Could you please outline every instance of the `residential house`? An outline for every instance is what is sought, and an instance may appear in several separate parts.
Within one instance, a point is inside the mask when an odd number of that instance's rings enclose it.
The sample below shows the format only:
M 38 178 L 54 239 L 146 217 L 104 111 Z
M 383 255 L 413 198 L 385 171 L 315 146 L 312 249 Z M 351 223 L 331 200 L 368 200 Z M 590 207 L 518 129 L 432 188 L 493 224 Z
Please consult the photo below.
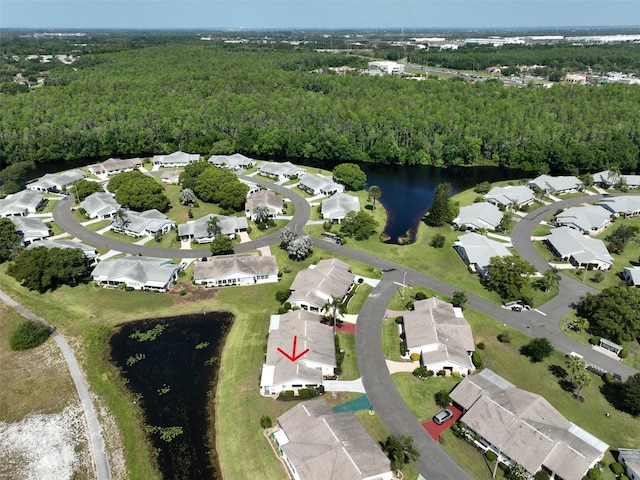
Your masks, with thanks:
M 636 266 L 631 267 L 627 267 L 623 268 L 621 275 L 623 279 L 627 282 L 627 285 L 635 287 L 640 289 L 640 267 Z
M 345 189 L 343 184 L 335 183 L 331 177 L 318 174 L 305 174 L 300 177 L 298 186 L 309 193 L 315 195 L 319 195 L 330 196 L 339 193 L 343 193 Z
M 630 189 L 637 189 L 640 185 L 640 175 L 630 175 L 622 174 L 608 170 L 598 172 L 592 175 L 594 184 L 598 185 L 604 188 L 610 188 L 621 182 Z
M 640 449 L 634 449 L 618 448 L 618 462 L 622 464 L 625 468 L 626 473 L 627 477 L 631 480 L 640 480 Z
M 209 226 L 211 219 L 216 218 L 218 226 L 220 230 L 220 234 L 235 238 L 237 233 L 248 230 L 248 223 L 246 217 L 226 216 L 211 214 L 196 220 L 190 221 L 185 224 L 178 225 L 178 235 L 183 241 L 190 240 L 200 243 L 210 243 L 215 237 Z
M 261 186 L 254 182 L 249 181 L 239 177 L 239 181 L 245 185 L 246 185 L 250 188 L 249 189 L 247 193 L 247 198 L 259 191 L 262 190 Z
M 97 192 L 88 196 L 80 203 L 81 207 L 85 210 L 88 217 L 91 218 L 107 219 L 112 217 L 115 212 L 121 208 L 120 204 L 117 202 L 112 194 L 104 192 Z
M 611 214 L 625 218 L 634 217 L 640 215 L 640 196 L 624 195 L 626 196 L 607 197 L 600 200 L 596 205 L 600 206 L 608 210 Z
M 82 170 L 73 170 L 64 173 L 48 174 L 45 175 L 39 180 L 26 185 L 27 189 L 39 192 L 44 192 L 61 193 L 65 192 L 75 183 L 86 178 L 87 176 Z
M 458 217 L 454 219 L 452 223 L 455 228 L 465 227 L 469 230 L 478 230 L 483 229 L 492 230 L 496 230 L 500 224 L 504 215 L 502 211 L 494 204 L 487 202 L 479 202 L 468 206 L 461 207 Z
M 227 155 L 214 155 L 209 158 L 208 162 L 213 165 L 222 168 L 226 168 L 232 170 L 242 170 L 250 168 L 254 166 L 256 162 L 252 159 L 238 153 L 229 156 Z
M 142 161 L 140 158 L 122 159 L 110 158 L 100 163 L 88 166 L 89 172 L 97 176 L 103 175 L 110 176 L 124 172 L 130 172 L 139 169 L 142 165 Z
M 139 290 L 149 290 L 165 292 L 173 282 L 177 280 L 181 266 L 171 263 L 171 259 L 163 259 L 139 256 L 128 256 L 123 258 L 104 260 L 95 267 L 91 274 L 94 281 L 101 286 L 115 288 L 123 286 Z
M 209 287 L 238 286 L 277 282 L 279 270 L 276 260 L 274 256 L 259 256 L 255 254 L 226 255 L 212 256 L 205 261 L 195 262 L 193 279 L 196 285 L 205 285 Z
M 134 237 L 140 237 L 150 235 L 158 235 L 169 232 L 171 230 L 176 228 L 176 223 L 158 210 L 153 209 L 142 212 L 137 212 L 129 210 L 125 212 L 124 218 L 113 218 L 112 223 L 112 230 L 116 232 L 125 234 Z
M 521 465 L 532 475 L 541 470 L 547 471 L 551 477 L 566 480 L 581 480 L 588 470 L 598 463 L 608 449 L 608 445 L 565 418 L 542 396 L 518 388 L 489 369 L 483 369 L 479 374 L 466 377 L 450 394 L 453 403 L 464 411 L 461 420 L 473 436 L 477 436 L 476 445 L 484 450 L 492 450 L 498 457 L 498 461 L 511 465 L 516 463 Z
M 30 213 L 34 213 L 42 206 L 45 201 L 45 197 L 40 193 L 30 190 L 24 190 L 13 194 L 7 195 L 4 199 L 0 199 L 0 218 L 18 216 L 26 216 Z
M 567 227 L 560 227 L 552 230 L 546 238 L 547 243 L 550 247 L 553 253 L 564 260 L 569 262 L 577 268 L 594 268 L 600 270 L 607 270 L 612 267 L 614 260 L 602 241 L 582 234 L 577 230 Z
M 591 205 L 587 206 L 581 206 L 568 208 L 556 216 L 555 221 L 557 225 L 573 228 L 585 234 L 594 235 L 600 233 L 611 224 L 611 212 L 605 208 L 597 205 Z
M 36 241 L 41 240 L 50 236 L 50 229 L 40 218 L 15 216 L 10 218 L 15 227 L 15 229 L 22 237 L 22 241 L 23 245 L 28 245 Z
M 179 184 L 179 179 L 182 171 L 178 170 L 164 170 L 161 175 L 161 182 L 168 184 L 175 185 Z
M 377 443 L 368 433 L 352 412 L 334 413 L 324 400 L 315 400 L 300 403 L 276 419 L 279 427 L 271 435 L 279 453 L 293 480 L 390 480 L 394 478 L 390 462 Z
M 414 302 L 414 310 L 403 312 L 403 329 L 405 345 L 405 354 L 408 356 L 415 352 L 421 356 L 423 365 L 436 372 L 444 369 L 450 373 L 457 372 L 465 376 L 476 369 L 471 360 L 471 355 L 475 349 L 473 337 L 471 329 L 464 317 L 461 309 L 454 307 L 451 303 L 440 300 L 436 297 Z
M 155 155 L 153 158 L 153 164 L 166 168 L 172 168 L 183 167 L 187 165 L 201 160 L 200 154 L 191 154 L 180 151 L 178 151 L 168 155 Z
M 494 257 L 503 257 L 510 256 L 511 252 L 506 247 L 511 246 L 488 238 L 477 233 L 470 232 L 460 236 L 453 246 L 464 262 L 474 271 L 483 277 L 487 274 L 490 259 Z
M 250 219 L 255 220 L 254 212 L 256 205 L 263 205 L 267 207 L 270 217 L 274 217 L 283 213 L 283 198 L 268 190 L 261 190 L 254 193 L 247 198 L 245 205 L 245 210 L 246 216 L 252 218 Z
M 278 163 L 272 162 L 265 162 L 258 166 L 258 174 L 280 181 L 300 177 L 306 173 L 306 169 L 295 165 L 289 162 Z
M 520 208 L 531 203 L 535 200 L 535 194 L 529 187 L 522 185 L 517 186 L 493 187 L 483 198 L 487 201 L 495 205 L 504 209 L 510 209 L 514 207 Z
M 49 249 L 55 248 L 64 249 L 74 249 L 76 248 L 81 250 L 86 258 L 89 259 L 91 264 L 95 264 L 98 260 L 98 252 L 94 247 L 78 242 L 70 240 L 58 239 L 57 240 L 45 239 L 30 244 L 27 249 L 38 247 L 45 247 Z
M 353 284 L 355 277 L 350 271 L 349 265 L 336 258 L 319 261 L 316 265 L 310 265 L 308 269 L 300 271 L 296 276 L 290 288 L 292 293 L 288 300 L 292 306 L 296 306 L 306 310 L 321 311 L 325 305 L 335 297 L 343 300 L 349 292 Z
M 527 185 L 548 193 L 554 195 L 565 194 L 579 191 L 583 183 L 575 176 L 559 176 L 555 177 L 543 174 L 530 181 Z
M 335 376 L 336 360 L 334 333 L 332 327 L 321 323 L 319 315 L 303 310 L 297 310 L 281 315 L 271 315 L 267 345 L 266 360 L 262 370 L 260 386 L 260 393 L 264 396 L 278 396 L 281 392 L 289 390 L 298 396 L 300 388 L 321 387 L 325 376 Z M 296 341 L 297 353 L 308 351 L 298 359 L 294 361 L 282 354 L 280 350 L 290 351 L 295 336 Z
M 349 212 L 360 212 L 360 205 L 359 200 L 357 197 L 349 195 L 345 193 L 339 193 L 323 201 L 321 205 L 321 212 L 322 218 L 334 222 L 341 223 L 341 222 Z

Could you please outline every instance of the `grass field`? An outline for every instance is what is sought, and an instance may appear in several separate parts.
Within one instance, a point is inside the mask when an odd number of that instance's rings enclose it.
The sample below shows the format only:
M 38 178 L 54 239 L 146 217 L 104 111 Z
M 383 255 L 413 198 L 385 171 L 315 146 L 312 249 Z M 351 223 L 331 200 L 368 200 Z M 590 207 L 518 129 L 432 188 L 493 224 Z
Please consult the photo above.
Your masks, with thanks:
M 344 350 L 345 354 L 341 367 L 342 367 L 342 373 L 340 376 L 340 380 L 354 380 L 360 377 L 360 372 L 357 364 L 355 348 L 355 334 L 344 332 L 336 332 L 339 340 L 340 349 Z
M 349 301 L 347 307 L 347 314 L 357 314 L 373 289 L 373 287 L 365 283 L 357 285 L 356 293 Z

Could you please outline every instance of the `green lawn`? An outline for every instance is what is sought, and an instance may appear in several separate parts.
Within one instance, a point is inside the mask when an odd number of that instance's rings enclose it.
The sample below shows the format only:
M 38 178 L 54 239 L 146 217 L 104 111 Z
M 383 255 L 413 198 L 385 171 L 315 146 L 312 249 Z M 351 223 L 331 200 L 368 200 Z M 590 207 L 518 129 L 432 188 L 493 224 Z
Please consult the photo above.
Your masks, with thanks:
M 393 361 L 402 362 L 410 362 L 410 360 L 401 358 L 401 350 L 403 350 L 403 343 L 399 336 L 399 326 L 395 322 L 395 318 L 390 318 L 383 321 L 381 333 L 381 339 L 383 351 L 386 358 Z
M 373 289 L 373 287 L 365 283 L 357 285 L 356 293 L 349 301 L 347 308 L 347 314 L 357 314 Z
M 263 237 L 268 235 L 285 227 L 289 222 L 289 220 L 275 220 L 275 226 L 265 229 L 267 230 L 262 230 L 258 229 L 255 223 L 251 220 L 249 220 L 249 224 L 251 227 L 251 231 L 249 235 L 251 240 L 256 240 Z
M 101 221 L 89 224 L 83 227 L 88 230 L 96 232 L 111 225 L 111 220 L 101 220 Z
M 540 223 L 533 230 L 531 235 L 534 236 L 545 236 L 549 234 L 552 229 L 553 228 L 548 225 Z
M 421 423 L 430 420 L 441 408 L 436 405 L 434 399 L 434 394 L 438 391 L 442 390 L 451 391 L 460 380 L 452 377 L 433 377 L 427 380 L 422 380 L 414 376 L 410 373 L 397 373 L 391 376 L 398 391 L 409 407 L 412 412 Z
M 165 191 L 165 195 L 169 198 L 171 206 L 170 210 L 165 214 L 178 224 L 185 223 L 190 220 L 198 219 L 210 214 L 221 214 L 220 208 L 216 205 L 198 200 L 198 207 L 189 207 L 180 204 L 180 192 L 182 188 L 180 185 L 171 185 L 163 184 Z M 189 218 L 189 209 L 192 212 L 193 218 Z
M 340 380 L 354 380 L 360 377 L 360 372 L 356 361 L 355 342 L 355 335 L 347 332 L 337 332 L 340 348 L 346 352 L 341 366 L 342 368 L 342 372 L 340 376 Z

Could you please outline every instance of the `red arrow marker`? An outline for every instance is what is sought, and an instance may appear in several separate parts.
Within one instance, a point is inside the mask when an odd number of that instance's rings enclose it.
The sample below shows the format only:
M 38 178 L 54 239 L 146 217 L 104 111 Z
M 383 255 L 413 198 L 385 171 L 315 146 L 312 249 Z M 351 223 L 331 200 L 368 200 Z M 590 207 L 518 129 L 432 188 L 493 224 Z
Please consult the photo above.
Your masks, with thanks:
M 296 354 L 297 340 L 297 336 L 293 336 L 293 351 L 291 355 L 286 352 L 279 347 L 277 349 L 278 351 L 291 361 L 294 362 L 299 359 L 307 353 L 310 352 L 308 348 L 306 349 L 302 352 L 297 355 Z

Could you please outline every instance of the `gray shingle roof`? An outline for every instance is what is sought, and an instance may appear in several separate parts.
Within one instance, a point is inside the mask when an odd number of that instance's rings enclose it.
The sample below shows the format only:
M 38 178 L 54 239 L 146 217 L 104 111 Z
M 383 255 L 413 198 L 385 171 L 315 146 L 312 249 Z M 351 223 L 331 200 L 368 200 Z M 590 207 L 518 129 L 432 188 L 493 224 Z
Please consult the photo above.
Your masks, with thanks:
M 112 194 L 104 192 L 95 192 L 84 199 L 80 204 L 85 210 L 90 217 L 111 215 L 120 208 L 120 204 L 117 202 Z
M 326 193 L 338 190 L 339 191 L 344 190 L 344 185 L 334 182 L 331 177 L 318 174 L 305 174 L 300 177 L 299 184 L 302 187 L 315 192 L 321 192 Z
M 614 260 L 601 240 L 589 237 L 582 234 L 576 230 L 568 227 L 560 227 L 552 230 L 546 238 L 559 255 L 563 257 L 573 257 L 582 264 L 601 262 L 613 265 Z
M 40 218 L 34 217 L 23 217 L 20 216 L 16 217 L 10 217 L 10 219 L 13 223 L 17 232 L 19 232 L 23 237 L 23 242 L 31 242 L 32 240 L 47 237 L 50 233 L 49 228 Z
M 464 225 L 471 228 L 480 229 L 485 228 L 495 230 L 502 220 L 504 213 L 496 206 L 488 202 L 480 202 L 467 206 L 461 207 L 459 215 L 452 223 L 459 226 Z
M 27 185 L 27 188 L 45 190 L 55 189 L 62 190 L 63 187 L 67 187 L 80 180 L 84 179 L 87 175 L 81 170 L 74 170 L 66 172 L 53 174 L 45 174 L 40 180 L 31 183 Z
M 155 209 L 142 212 L 127 211 L 124 219 L 114 218 L 112 222 L 113 228 L 120 229 L 136 235 L 144 235 L 146 232 L 153 233 L 160 231 L 167 226 L 175 226 L 175 222 L 162 213 Z
M 194 266 L 194 281 L 197 283 L 210 279 L 218 279 L 237 276 L 277 275 L 279 270 L 276 260 L 274 256 L 259 256 L 256 254 L 246 254 L 244 255 L 228 255 L 214 256 L 204 262 L 197 262 Z
M 528 185 L 537 187 L 541 190 L 547 191 L 551 193 L 561 193 L 565 191 L 576 190 L 581 187 L 582 183 L 576 176 L 562 176 L 554 177 L 542 174 L 528 183 Z
M 332 220 L 345 218 L 346 214 L 352 211 L 357 212 L 360 210 L 359 198 L 343 193 L 339 193 L 323 201 L 321 207 L 321 211 L 323 218 Z
M 20 215 L 24 215 L 25 212 L 34 212 L 44 199 L 43 195 L 35 191 L 29 190 L 21 190 L 23 191 L 8 195 L 4 199 L 0 199 L 0 217 Z
M 195 162 L 200 161 L 200 154 L 189 154 L 181 151 L 177 151 L 168 155 L 155 155 L 153 158 L 153 163 L 163 165 L 186 165 Z
M 185 224 L 178 225 L 178 233 L 180 237 L 189 236 L 197 240 L 209 239 L 214 237 L 208 231 L 208 224 L 211 218 L 218 218 L 218 224 L 221 230 L 221 234 L 226 235 L 232 235 L 239 231 L 246 230 L 248 227 L 247 219 L 244 217 L 230 216 L 225 216 L 214 214 L 210 214 L 196 220 L 190 221 Z
M 598 205 L 606 209 L 610 212 L 616 214 L 631 215 L 640 213 L 640 196 L 625 195 L 625 196 L 610 197 L 601 199 L 596 205 Z
M 260 173 L 272 176 L 284 176 L 289 177 L 295 175 L 301 175 L 305 173 L 306 169 L 297 166 L 289 162 L 278 163 L 270 162 L 266 162 L 261 164 L 258 168 L 258 170 Z
M 454 244 L 457 250 L 462 250 L 462 252 L 467 258 L 470 264 L 477 265 L 478 269 L 483 271 L 488 267 L 491 258 L 497 256 L 501 257 L 510 256 L 511 254 L 504 243 L 501 243 L 474 232 L 470 232 L 460 236 Z
M 598 183 L 607 187 L 612 186 L 618 182 L 619 180 L 623 180 L 626 184 L 628 186 L 632 188 L 636 188 L 640 186 L 640 175 L 632 175 L 618 174 L 609 170 L 605 170 L 592 175 L 594 183 Z
M 255 163 L 254 160 L 243 155 L 238 153 L 231 155 L 214 155 L 209 158 L 208 162 L 216 166 L 232 169 L 240 169 L 247 168 Z
M 43 246 L 49 249 L 56 248 L 65 249 L 69 249 L 78 248 L 82 250 L 85 256 L 91 260 L 93 260 L 97 257 L 97 253 L 95 248 L 91 246 L 81 243 L 70 240 L 59 239 L 55 240 L 45 239 L 33 243 L 28 246 L 27 249 Z
M 252 215 L 254 209 L 259 203 L 267 206 L 271 215 L 273 215 L 281 213 L 283 208 L 283 198 L 268 190 L 261 190 L 254 193 L 247 198 L 245 205 L 245 211 L 250 212 Z
M 514 203 L 518 205 L 523 205 L 529 203 L 535 199 L 533 191 L 529 187 L 522 185 L 516 186 L 494 187 L 483 198 L 503 206 L 507 207 Z
M 597 205 L 571 207 L 557 215 L 555 220 L 557 224 L 571 226 L 587 233 L 598 231 L 607 226 L 610 222 L 611 212 L 605 208 Z
M 349 272 L 349 265 L 337 259 L 326 259 L 319 262 L 314 268 L 310 268 L 300 271 L 296 276 L 290 288 L 293 292 L 289 299 L 292 304 L 299 303 L 307 303 L 320 309 L 325 305 L 326 301 L 330 299 L 332 295 L 341 299 L 346 295 L 354 280 L 354 275 Z
M 391 472 L 390 461 L 363 427 L 352 412 L 333 413 L 323 400 L 315 400 L 299 404 L 278 418 L 278 422 L 289 442 L 281 445 L 282 450 L 294 465 L 302 480 L 351 480 L 378 477 Z
M 135 256 L 131 256 L 123 258 L 103 261 L 98 264 L 91 273 L 94 280 L 118 282 L 122 282 L 128 284 L 135 282 L 147 286 L 160 288 L 166 286 L 179 269 L 178 265 L 171 264 L 171 260 L 158 258 Z

